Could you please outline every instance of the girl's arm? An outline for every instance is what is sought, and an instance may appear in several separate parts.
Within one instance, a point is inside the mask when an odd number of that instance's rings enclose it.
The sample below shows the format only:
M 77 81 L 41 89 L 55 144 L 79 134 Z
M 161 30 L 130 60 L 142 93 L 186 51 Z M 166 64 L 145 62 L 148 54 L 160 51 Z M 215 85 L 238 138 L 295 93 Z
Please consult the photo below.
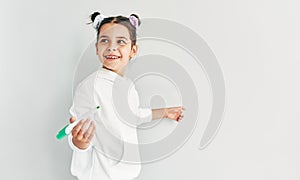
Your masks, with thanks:
M 170 107 L 168 108 L 162 108 L 156 109 L 152 109 L 152 120 L 163 118 L 167 118 L 173 120 L 179 121 L 184 117 L 182 113 L 183 109 L 184 110 L 186 109 L 182 107 Z

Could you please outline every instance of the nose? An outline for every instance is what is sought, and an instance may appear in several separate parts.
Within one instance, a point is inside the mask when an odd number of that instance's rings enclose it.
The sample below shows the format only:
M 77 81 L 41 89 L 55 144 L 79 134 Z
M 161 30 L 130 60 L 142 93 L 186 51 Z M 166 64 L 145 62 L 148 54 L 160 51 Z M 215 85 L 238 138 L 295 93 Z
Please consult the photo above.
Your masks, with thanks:
M 115 43 L 111 43 L 107 49 L 109 51 L 116 51 L 117 47 Z
M 109 48 L 106 50 L 111 51 L 116 51 L 116 49 L 114 48 Z

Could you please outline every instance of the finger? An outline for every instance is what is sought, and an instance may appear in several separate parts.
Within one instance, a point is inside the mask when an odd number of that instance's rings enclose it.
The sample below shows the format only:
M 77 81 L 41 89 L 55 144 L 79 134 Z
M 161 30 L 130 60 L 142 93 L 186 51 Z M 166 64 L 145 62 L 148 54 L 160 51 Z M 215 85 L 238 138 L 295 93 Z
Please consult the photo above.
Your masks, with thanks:
M 181 110 L 179 109 L 173 109 L 168 112 L 171 114 L 176 114 L 181 113 Z
M 179 121 L 181 121 L 183 117 L 182 115 L 180 118 L 179 116 Z
M 88 139 L 92 132 L 94 127 L 93 124 L 93 122 L 91 122 L 88 128 L 84 134 L 83 137 L 86 139 Z
M 178 112 L 182 113 L 184 111 L 182 110 L 186 110 L 182 107 L 181 107 L 177 109 L 177 113 Z
M 175 112 L 181 112 L 183 111 L 179 108 L 177 109 L 172 110 Z
M 184 116 L 183 114 L 179 114 L 178 119 L 177 117 L 178 121 L 182 119 Z
M 183 112 L 180 112 L 180 116 L 183 116 Z
M 78 124 L 73 128 L 72 133 L 73 137 L 76 137 L 78 134 L 83 124 L 83 120 L 80 120 Z
M 79 140 L 82 140 L 83 138 L 83 136 L 87 129 L 86 128 L 88 124 L 90 121 L 89 119 L 86 119 L 82 125 L 82 127 L 81 127 L 79 132 L 77 136 L 78 141 Z
M 90 136 L 89 135 L 88 141 L 90 142 L 94 136 L 96 131 L 96 127 L 93 122 L 93 129 Z
M 177 116 L 181 116 L 182 114 L 182 112 L 180 112 L 176 113 Z
M 174 112 L 179 110 L 181 108 L 179 107 L 170 107 L 165 109 L 168 111 Z
M 182 111 L 182 110 L 186 110 L 185 109 L 183 106 L 180 106 L 176 107 L 176 108 Z
M 182 120 L 182 116 L 181 115 L 178 119 L 178 122 Z
M 71 123 L 73 123 L 76 119 L 74 116 L 70 118 L 69 121 Z
M 84 123 L 82 128 L 81 128 L 84 134 L 86 132 L 89 127 L 91 122 L 90 118 L 87 118 Z
M 176 114 L 174 119 L 178 121 L 178 120 L 180 116 L 179 114 Z
M 181 111 L 182 109 L 182 107 L 178 106 L 180 107 L 175 107 L 173 108 L 177 111 Z
M 175 121 L 178 117 L 178 115 L 174 113 L 174 114 L 171 115 L 171 119 L 175 119 Z

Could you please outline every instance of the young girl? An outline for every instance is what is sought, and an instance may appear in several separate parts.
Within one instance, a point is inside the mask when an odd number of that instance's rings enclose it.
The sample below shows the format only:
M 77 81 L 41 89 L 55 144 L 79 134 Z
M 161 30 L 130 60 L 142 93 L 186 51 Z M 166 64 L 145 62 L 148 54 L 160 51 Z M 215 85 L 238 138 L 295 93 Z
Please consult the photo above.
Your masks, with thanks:
M 137 15 L 132 14 L 128 17 L 120 16 L 106 18 L 97 11 L 90 16 L 94 27 L 97 31 L 96 53 L 102 65 L 98 70 L 87 77 L 78 85 L 74 97 L 73 104 L 69 112 L 74 116 L 70 119 L 71 123 L 75 121 L 75 117 L 99 105 L 102 107 L 94 116 L 94 122 L 88 119 L 80 121 L 75 127 L 69 137 L 69 143 L 73 151 L 71 169 L 71 173 L 80 180 L 131 180 L 135 178 L 139 175 L 141 167 L 141 163 L 131 164 L 122 161 L 122 156 L 129 151 L 139 157 L 139 152 L 138 148 L 129 150 L 122 146 L 122 141 L 129 141 L 138 145 L 136 126 L 129 126 L 120 119 L 113 103 L 113 86 L 117 83 L 117 79 L 123 81 L 129 81 L 124 75 L 126 66 L 133 57 L 137 54 L 138 48 L 136 41 L 136 31 L 141 22 Z M 183 118 L 182 111 L 185 109 L 181 107 L 174 107 L 157 109 L 143 108 L 140 107 L 138 94 L 133 86 L 132 91 L 128 93 L 128 103 L 135 114 L 139 117 L 135 125 L 139 125 L 146 122 L 150 122 L 152 119 L 167 118 L 173 120 L 179 121 Z M 120 155 L 120 161 L 116 161 L 109 158 L 103 152 L 111 153 L 111 155 Z M 114 139 L 105 133 L 106 128 L 117 137 L 120 141 Z M 126 120 L 127 117 L 121 117 Z

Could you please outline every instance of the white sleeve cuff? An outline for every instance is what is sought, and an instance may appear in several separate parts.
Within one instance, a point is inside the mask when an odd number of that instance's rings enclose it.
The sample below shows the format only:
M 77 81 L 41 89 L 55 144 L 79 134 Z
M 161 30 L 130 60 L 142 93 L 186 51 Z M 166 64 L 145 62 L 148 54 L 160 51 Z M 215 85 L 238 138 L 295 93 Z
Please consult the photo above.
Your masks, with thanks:
M 91 143 L 88 148 L 84 149 L 80 149 L 73 144 L 72 139 L 73 138 L 72 134 L 69 134 L 68 137 L 68 141 L 70 146 L 73 151 L 82 152 L 86 152 L 90 150 L 92 146 Z
M 144 108 L 146 107 L 142 108 L 140 106 L 139 110 L 139 114 L 140 122 L 139 124 L 150 122 L 151 122 L 152 118 L 152 109 L 150 108 Z

